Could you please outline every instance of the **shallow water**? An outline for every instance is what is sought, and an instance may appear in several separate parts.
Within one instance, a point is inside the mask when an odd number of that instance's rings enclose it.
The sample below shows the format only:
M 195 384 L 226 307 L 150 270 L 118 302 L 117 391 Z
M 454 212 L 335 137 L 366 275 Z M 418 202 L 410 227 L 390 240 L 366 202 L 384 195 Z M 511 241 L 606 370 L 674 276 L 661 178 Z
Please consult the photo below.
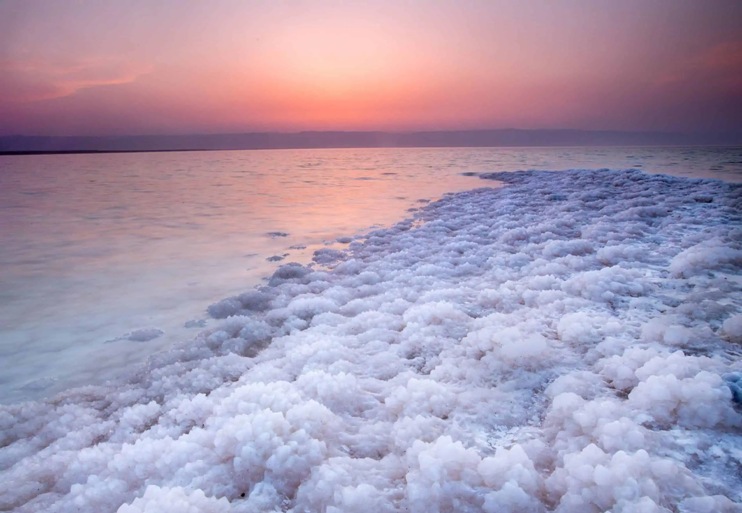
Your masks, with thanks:
M 4 364 L 0 380 L 0 401 L 7 402 L 41 397 L 74 385 L 96 383 L 127 373 L 154 352 L 192 337 L 200 326 L 208 325 L 205 307 L 225 296 L 252 288 L 283 261 L 309 261 L 313 250 L 321 246 L 343 247 L 337 238 L 361 233 L 374 225 L 388 225 L 406 216 L 408 210 L 445 193 L 492 185 L 465 174 L 516 169 L 639 168 L 649 172 L 742 181 L 742 148 L 626 148 L 378 149 L 202 152 L 0 157 L 0 358 Z

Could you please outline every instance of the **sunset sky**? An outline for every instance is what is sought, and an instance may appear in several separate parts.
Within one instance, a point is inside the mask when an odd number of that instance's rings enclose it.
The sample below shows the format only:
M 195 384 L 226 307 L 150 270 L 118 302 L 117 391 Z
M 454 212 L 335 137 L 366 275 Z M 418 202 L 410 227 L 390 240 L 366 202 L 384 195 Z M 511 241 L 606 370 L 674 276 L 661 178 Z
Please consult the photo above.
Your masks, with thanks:
M 345 130 L 421 130 L 495 128 L 566 128 L 705 132 L 742 130 L 742 5 L 739 0 L 565 0 L 561 1 L 433 0 L 342 1 L 338 0 L 0 0 L 0 135 L 103 135 L 213 133 L 254 131 Z

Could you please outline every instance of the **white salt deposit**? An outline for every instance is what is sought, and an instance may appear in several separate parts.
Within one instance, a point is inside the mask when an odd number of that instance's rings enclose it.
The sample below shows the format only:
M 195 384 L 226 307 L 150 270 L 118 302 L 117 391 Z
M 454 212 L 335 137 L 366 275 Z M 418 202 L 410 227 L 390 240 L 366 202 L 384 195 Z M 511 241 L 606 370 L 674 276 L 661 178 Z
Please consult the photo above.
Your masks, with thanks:
M 130 384 L 79 388 L 42 402 L 3 406 L 0 410 L 0 509 L 21 512 L 251 512 L 255 511 L 328 512 L 739 512 L 742 499 L 742 360 L 742 186 L 625 171 L 590 171 L 498 173 L 488 176 L 508 186 L 451 195 L 420 210 L 415 217 L 351 243 L 347 253 L 319 252 L 314 266 L 284 265 L 264 287 L 211 305 L 211 316 L 224 319 L 189 343 L 156 356 Z

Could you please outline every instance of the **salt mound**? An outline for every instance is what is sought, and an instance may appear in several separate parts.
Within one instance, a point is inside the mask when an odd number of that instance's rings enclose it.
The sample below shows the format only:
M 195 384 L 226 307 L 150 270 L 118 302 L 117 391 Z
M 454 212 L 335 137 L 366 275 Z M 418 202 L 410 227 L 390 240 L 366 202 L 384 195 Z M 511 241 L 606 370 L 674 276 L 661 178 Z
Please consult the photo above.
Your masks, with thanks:
M 153 358 L 130 383 L 71 390 L 47 401 L 0 407 L 0 509 L 21 512 L 265 511 L 392 512 L 710 512 L 739 511 L 742 498 L 740 415 L 742 289 L 740 285 L 742 186 L 605 169 L 596 171 L 498 173 L 483 177 L 507 183 L 506 187 L 450 195 L 421 209 L 414 218 L 353 241 L 345 254 L 333 253 L 321 269 L 291 263 L 281 267 L 265 287 L 211 305 L 211 316 L 223 319 L 189 343 Z

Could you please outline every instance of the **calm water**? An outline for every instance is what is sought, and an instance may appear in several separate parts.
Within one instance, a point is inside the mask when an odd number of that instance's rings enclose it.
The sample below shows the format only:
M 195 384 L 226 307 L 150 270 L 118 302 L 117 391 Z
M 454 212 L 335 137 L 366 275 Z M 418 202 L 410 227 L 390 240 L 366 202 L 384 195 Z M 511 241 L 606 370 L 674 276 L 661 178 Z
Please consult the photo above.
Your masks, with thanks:
M 380 149 L 200 152 L 0 157 L 0 402 L 41 397 L 74 385 L 99 382 L 128 373 L 149 355 L 177 341 L 191 339 L 202 325 L 209 325 L 204 309 L 212 302 L 255 286 L 281 261 L 309 261 L 313 250 L 327 244 L 342 247 L 337 238 L 359 234 L 375 225 L 388 225 L 406 216 L 408 210 L 445 193 L 492 185 L 462 173 L 525 169 L 612 168 L 638 167 L 649 172 L 742 181 L 742 148 L 639 148 Z M 147 341 L 128 339 L 130 333 L 143 328 L 162 335 Z

